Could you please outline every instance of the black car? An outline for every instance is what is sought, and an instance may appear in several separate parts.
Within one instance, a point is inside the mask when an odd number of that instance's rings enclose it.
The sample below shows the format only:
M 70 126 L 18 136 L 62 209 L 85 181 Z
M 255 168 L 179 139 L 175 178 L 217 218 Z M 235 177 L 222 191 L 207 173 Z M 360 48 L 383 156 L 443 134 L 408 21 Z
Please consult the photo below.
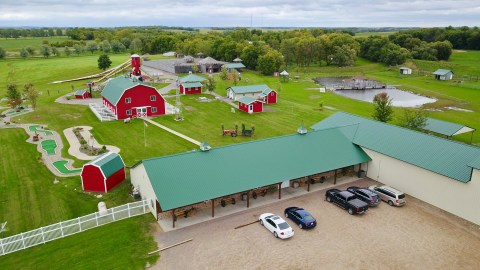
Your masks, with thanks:
M 367 203 L 370 207 L 379 205 L 381 201 L 378 195 L 374 192 L 366 188 L 362 188 L 354 186 L 352 186 L 347 188 L 347 192 L 348 191 L 356 195 L 361 200 Z
M 287 207 L 284 212 L 286 217 L 290 219 L 296 223 L 300 228 L 301 229 L 312 228 L 316 226 L 317 224 L 316 219 L 307 211 L 302 208 L 296 207 Z
M 325 195 L 328 202 L 334 203 L 343 208 L 347 210 L 349 214 L 353 215 L 354 214 L 361 214 L 365 213 L 368 209 L 368 204 L 358 199 L 356 195 L 348 191 L 343 191 L 336 189 L 327 190 Z

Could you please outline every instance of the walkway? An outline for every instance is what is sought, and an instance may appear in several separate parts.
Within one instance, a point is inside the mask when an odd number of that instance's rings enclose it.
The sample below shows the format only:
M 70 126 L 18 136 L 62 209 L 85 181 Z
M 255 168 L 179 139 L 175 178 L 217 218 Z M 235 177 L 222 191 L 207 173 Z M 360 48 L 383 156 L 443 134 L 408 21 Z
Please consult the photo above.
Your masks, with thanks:
M 201 143 L 185 135 L 175 131 L 154 121 L 150 119 L 146 118 L 140 118 L 148 122 L 165 130 L 177 136 L 190 142 L 199 146 L 200 146 Z
M 80 143 L 73 131 L 73 129 L 78 128 L 82 128 L 83 130 L 79 132 L 87 142 L 88 146 L 92 146 L 93 142 L 93 147 L 98 148 L 102 148 L 104 145 L 98 143 L 90 132 L 93 128 L 89 126 L 78 126 L 76 127 L 68 128 L 63 131 L 64 135 L 70 144 L 70 148 L 68 149 L 68 153 L 78 159 L 83 160 L 93 160 L 99 156 L 91 156 L 81 152 L 80 151 L 81 144 Z M 120 149 L 118 147 L 110 145 L 105 145 L 108 151 L 116 153 L 120 153 Z

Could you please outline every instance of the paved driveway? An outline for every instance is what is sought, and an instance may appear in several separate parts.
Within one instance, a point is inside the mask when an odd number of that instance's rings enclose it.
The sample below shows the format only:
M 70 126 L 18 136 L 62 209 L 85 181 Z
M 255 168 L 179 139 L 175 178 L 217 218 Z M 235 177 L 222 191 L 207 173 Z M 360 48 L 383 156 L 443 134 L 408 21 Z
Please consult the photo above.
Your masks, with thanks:
M 159 269 L 387 269 L 480 269 L 480 227 L 474 225 L 407 195 L 407 205 L 399 208 L 388 206 L 385 202 L 361 216 L 351 216 L 343 209 L 324 201 L 324 191 L 315 191 L 301 197 L 280 201 L 274 204 L 263 206 L 166 233 L 156 233 L 155 237 L 161 248 L 191 238 L 195 239 L 190 242 L 164 251 L 154 268 Z M 235 227 L 256 220 L 261 213 L 268 212 L 279 214 L 288 206 L 301 206 L 310 211 L 318 220 L 318 226 L 310 231 L 301 230 L 290 222 L 295 230 L 295 237 L 285 240 L 277 239 L 258 223 L 236 229 Z M 365 186 L 376 183 L 370 180 L 360 180 L 350 184 Z M 349 184 L 338 187 L 346 188 Z

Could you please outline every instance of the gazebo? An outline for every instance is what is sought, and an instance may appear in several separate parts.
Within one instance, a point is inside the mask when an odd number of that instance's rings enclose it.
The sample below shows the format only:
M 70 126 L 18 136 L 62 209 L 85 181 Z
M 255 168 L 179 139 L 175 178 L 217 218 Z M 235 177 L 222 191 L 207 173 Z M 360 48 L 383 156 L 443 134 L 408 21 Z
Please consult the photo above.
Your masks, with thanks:
M 242 62 L 242 60 L 241 59 L 237 57 L 237 58 L 234 59 L 233 62 L 238 63 Z
M 282 81 L 287 81 L 289 77 L 289 73 L 285 70 L 280 73 L 280 78 L 281 76 Z

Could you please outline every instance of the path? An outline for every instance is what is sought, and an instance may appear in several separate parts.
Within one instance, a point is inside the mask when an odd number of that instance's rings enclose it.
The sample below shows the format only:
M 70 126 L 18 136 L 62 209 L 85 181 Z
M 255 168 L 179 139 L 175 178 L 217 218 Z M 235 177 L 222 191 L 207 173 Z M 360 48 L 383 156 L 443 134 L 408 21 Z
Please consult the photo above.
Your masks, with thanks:
M 156 122 L 150 119 L 146 118 L 141 118 L 144 120 L 169 132 L 177 136 L 190 142 L 199 146 L 200 146 L 201 143 L 185 135 L 171 129 Z
M 78 126 L 65 129 L 63 132 L 71 147 L 68 149 L 68 153 L 78 159 L 83 160 L 93 160 L 99 156 L 91 156 L 81 152 L 80 151 L 81 144 L 80 143 L 73 131 L 73 129 L 78 127 L 84 129 L 80 133 L 87 142 L 88 146 L 92 146 L 92 138 L 93 140 L 93 147 L 102 149 L 103 145 L 98 143 L 95 139 L 90 132 L 93 128 L 89 126 Z M 105 145 L 108 151 L 116 153 L 120 153 L 120 149 L 117 147 L 109 145 Z

